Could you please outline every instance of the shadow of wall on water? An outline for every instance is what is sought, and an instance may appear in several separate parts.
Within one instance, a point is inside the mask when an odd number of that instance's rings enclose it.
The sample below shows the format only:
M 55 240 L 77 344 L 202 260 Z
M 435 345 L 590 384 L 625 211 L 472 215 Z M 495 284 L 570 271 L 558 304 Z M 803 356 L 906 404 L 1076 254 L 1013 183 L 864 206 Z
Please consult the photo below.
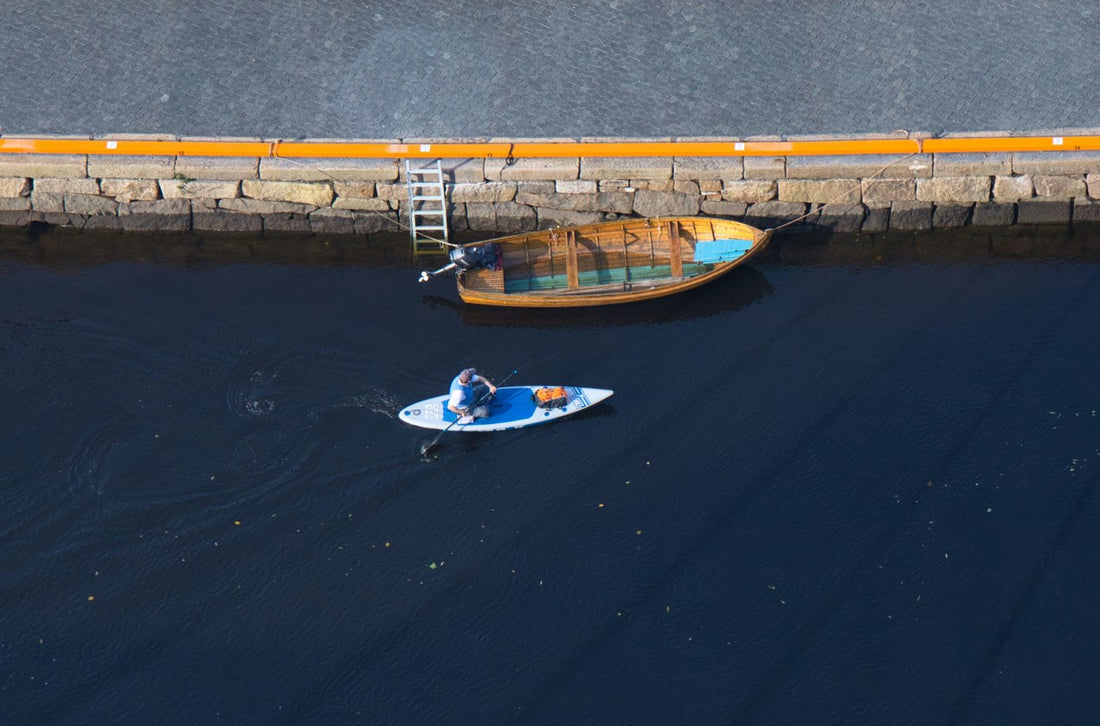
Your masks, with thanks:
M 822 230 L 799 234 L 777 235 L 758 260 L 788 264 L 819 266 L 850 265 L 884 266 L 903 264 L 941 264 L 987 262 L 1000 262 L 1011 259 L 1037 259 L 1093 262 L 1100 260 L 1100 225 L 1078 224 L 1071 227 L 1063 225 L 1019 225 L 1011 227 L 967 227 L 908 232 L 860 233 L 840 234 Z
M 763 273 L 749 264 L 735 269 L 717 280 L 684 292 L 652 300 L 612 305 L 569 308 L 506 308 L 463 303 L 454 297 L 432 294 L 423 296 L 423 303 L 432 308 L 441 308 L 454 312 L 463 324 L 474 326 L 491 326 L 547 328 L 570 327 L 597 327 L 671 323 L 723 314 L 749 306 L 775 291 Z
M 665 299 L 626 306 L 639 311 L 639 319 L 674 317 L 682 299 L 707 314 L 747 304 L 768 291 L 766 282 L 753 277 L 770 264 L 823 266 L 974 263 L 1024 259 L 1100 262 L 1100 224 L 1081 223 L 1073 225 L 1021 225 L 991 228 L 969 227 L 910 232 L 838 233 L 820 229 L 779 234 L 750 264 L 704 287 Z M 251 264 L 408 268 L 415 271 L 437 260 L 433 257 L 413 258 L 407 234 L 390 232 L 370 235 L 319 235 L 286 233 L 242 234 L 192 232 L 174 233 L 141 233 L 98 230 L 85 231 L 39 225 L 26 229 L 0 229 L 0 260 L 15 261 L 61 270 L 118 262 L 144 262 L 177 266 Z M 586 317 L 605 318 L 577 310 L 562 317 L 582 324 Z M 425 299 L 430 304 L 448 305 L 446 296 L 428 295 Z M 491 316 L 470 315 L 479 324 L 492 324 Z M 734 286 L 750 288 L 747 292 L 733 291 Z M 484 233 L 483 239 L 493 238 L 493 233 Z

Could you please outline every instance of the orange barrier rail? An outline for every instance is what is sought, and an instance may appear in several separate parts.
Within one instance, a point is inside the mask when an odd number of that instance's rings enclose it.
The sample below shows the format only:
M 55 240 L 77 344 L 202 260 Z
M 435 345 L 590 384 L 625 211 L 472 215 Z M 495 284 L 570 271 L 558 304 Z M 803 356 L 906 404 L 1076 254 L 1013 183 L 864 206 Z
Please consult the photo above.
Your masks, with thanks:
M 1100 150 L 1100 136 L 1030 136 L 1026 137 L 1004 137 L 767 141 L 538 142 L 432 143 L 265 141 L 217 141 L 43 138 L 0 137 L 0 153 L 92 155 L 178 156 L 302 158 L 369 158 L 386 159 L 409 158 L 508 158 L 728 156 L 800 156 L 991 152 Z
M 923 142 L 924 152 L 931 153 L 1017 152 L 1026 151 L 1079 151 L 1100 149 L 1100 136 L 1042 136 L 1041 137 L 993 138 L 947 138 L 925 139 Z

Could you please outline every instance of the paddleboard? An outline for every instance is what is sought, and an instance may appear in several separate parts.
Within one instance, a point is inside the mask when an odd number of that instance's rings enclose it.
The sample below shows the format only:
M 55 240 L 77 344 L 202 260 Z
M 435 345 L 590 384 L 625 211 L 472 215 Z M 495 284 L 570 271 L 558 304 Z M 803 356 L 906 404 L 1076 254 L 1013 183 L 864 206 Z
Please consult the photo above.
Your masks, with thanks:
M 451 432 L 488 432 L 515 429 L 556 420 L 578 412 L 603 401 L 613 394 L 613 390 L 594 388 L 564 386 L 567 398 L 564 406 L 546 409 L 537 407 L 534 397 L 535 390 L 549 386 L 507 386 L 498 388 L 496 394 L 488 404 L 489 416 L 467 424 L 455 423 L 457 416 L 445 407 L 450 395 L 445 394 L 414 403 L 403 408 L 399 415 L 400 420 L 412 425 L 429 429 L 443 430 L 449 427 Z

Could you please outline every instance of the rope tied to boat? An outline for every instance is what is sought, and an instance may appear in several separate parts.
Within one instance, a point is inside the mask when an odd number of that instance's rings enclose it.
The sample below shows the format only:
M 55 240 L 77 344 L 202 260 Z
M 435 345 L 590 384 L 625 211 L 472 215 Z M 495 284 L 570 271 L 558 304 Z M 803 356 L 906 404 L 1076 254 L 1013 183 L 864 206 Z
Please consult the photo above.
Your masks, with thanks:
M 815 214 L 820 215 L 826 207 L 852 195 L 856 190 L 850 190 L 844 192 L 814 209 L 779 226 L 771 229 L 774 232 L 797 223 Z M 907 161 L 916 156 L 922 153 L 922 145 L 918 143 L 918 150 L 900 158 L 889 162 L 873 174 L 865 178 L 873 179 L 879 176 L 892 166 Z

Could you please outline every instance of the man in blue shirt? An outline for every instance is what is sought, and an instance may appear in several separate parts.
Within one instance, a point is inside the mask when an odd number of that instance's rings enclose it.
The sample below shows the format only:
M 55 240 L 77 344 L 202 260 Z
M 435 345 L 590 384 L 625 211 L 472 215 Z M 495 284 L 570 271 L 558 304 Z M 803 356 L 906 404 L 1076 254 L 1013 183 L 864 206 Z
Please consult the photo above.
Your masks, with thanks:
M 496 393 L 497 387 L 485 378 L 477 374 L 475 368 L 465 368 L 452 381 L 450 387 L 450 397 L 446 407 L 459 417 L 458 424 L 470 424 L 477 418 L 483 418 L 489 415 L 487 400 L 482 400 L 487 392 L 492 395 Z M 481 405 L 473 407 L 479 401 Z

